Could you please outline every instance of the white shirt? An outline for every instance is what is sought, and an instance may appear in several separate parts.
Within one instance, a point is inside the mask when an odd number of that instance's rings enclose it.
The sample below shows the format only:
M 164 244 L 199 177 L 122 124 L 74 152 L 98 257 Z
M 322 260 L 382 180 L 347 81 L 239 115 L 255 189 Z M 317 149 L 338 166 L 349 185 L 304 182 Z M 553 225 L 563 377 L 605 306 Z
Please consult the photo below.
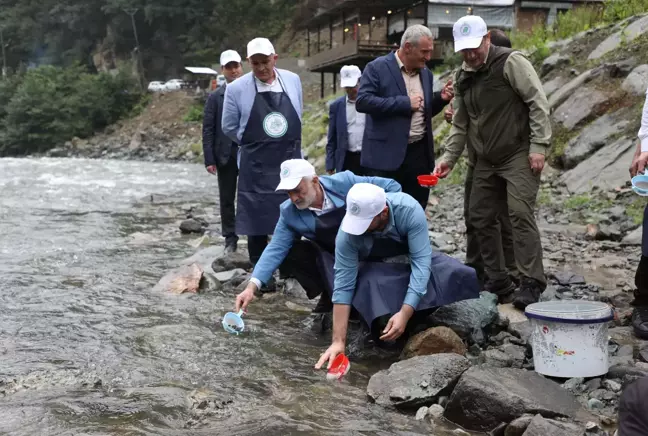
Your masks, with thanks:
M 643 107 L 641 125 L 638 135 L 638 137 L 641 143 L 641 152 L 648 152 L 648 91 L 647 89 L 646 99 L 645 103 Z
M 271 83 L 267 83 L 260 80 L 255 76 L 254 79 L 259 93 L 264 92 L 276 92 L 280 93 L 283 92 L 281 81 L 279 77 L 278 73 L 275 72 L 275 80 Z
M 326 191 L 323 191 L 324 195 L 322 209 L 318 209 L 310 207 L 309 208 L 315 215 L 319 216 L 323 214 L 327 213 L 335 209 L 335 205 L 326 193 Z M 254 283 L 256 285 L 257 289 L 261 289 L 262 283 L 256 277 L 251 277 L 249 280 L 250 283 Z
M 360 152 L 362 149 L 362 144 L 364 133 L 366 117 L 366 114 L 357 112 L 355 101 L 351 101 L 347 96 L 346 101 L 346 114 L 348 138 L 348 151 L 353 152 Z

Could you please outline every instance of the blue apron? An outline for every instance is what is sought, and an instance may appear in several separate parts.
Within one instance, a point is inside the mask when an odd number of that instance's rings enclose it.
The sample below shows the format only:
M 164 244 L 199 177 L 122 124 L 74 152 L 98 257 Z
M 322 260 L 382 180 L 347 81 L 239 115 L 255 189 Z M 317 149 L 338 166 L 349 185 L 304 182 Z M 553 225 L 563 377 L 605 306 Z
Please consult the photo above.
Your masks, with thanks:
M 236 226 L 236 234 L 252 236 L 272 234 L 280 214 L 280 204 L 288 198 L 285 192 L 274 192 L 280 181 L 280 166 L 283 161 L 301 157 L 301 122 L 284 88 L 278 73 L 276 78 L 282 86 L 282 92 L 265 92 L 259 93 L 254 79 L 256 95 L 245 130 L 242 136 L 240 147 L 239 177 L 237 197 Z
M 374 243 L 368 256 L 360 261 L 356 288 L 352 303 L 369 327 L 378 317 L 397 313 L 401 308 L 409 285 L 411 270 L 410 264 L 400 263 L 384 263 L 382 259 L 410 253 L 406 239 L 396 240 L 386 237 L 374 238 Z M 420 301 L 416 311 L 430 309 L 467 299 L 478 298 L 480 289 L 475 270 L 451 257 L 439 252 L 433 252 L 431 260 L 431 273 L 426 293 Z M 316 244 L 321 247 L 318 259 L 318 264 L 328 289 L 332 293 L 334 282 L 334 244 L 336 235 L 346 210 L 344 206 L 316 218 Z
M 642 256 L 648 256 L 648 204 L 647 204 L 644 210 L 644 214 L 642 228 Z

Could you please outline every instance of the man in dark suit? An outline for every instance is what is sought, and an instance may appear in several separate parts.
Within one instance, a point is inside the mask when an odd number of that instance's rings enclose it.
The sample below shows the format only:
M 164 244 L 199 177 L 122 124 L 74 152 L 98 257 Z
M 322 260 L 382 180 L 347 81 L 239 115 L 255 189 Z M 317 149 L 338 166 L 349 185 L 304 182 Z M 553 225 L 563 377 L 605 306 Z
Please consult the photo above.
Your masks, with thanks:
M 417 176 L 431 173 L 435 165 L 431 119 L 454 97 L 451 83 L 446 85 L 441 92 L 433 93 L 433 76 L 425 64 L 431 59 L 433 48 L 433 39 L 430 29 L 421 25 L 413 25 L 404 32 L 399 49 L 394 53 L 378 58 L 367 65 L 361 79 L 356 106 L 358 111 L 367 114 L 361 162 L 369 174 L 393 179 L 402 184 L 403 192 L 411 194 L 425 209 L 430 191 L 418 184 Z
M 356 111 L 356 102 L 359 86 L 359 81 L 362 74 L 359 68 L 354 65 L 344 65 L 340 71 L 341 83 L 341 88 L 345 89 L 347 95 L 337 99 L 331 104 L 329 112 L 329 119 L 328 140 L 326 150 L 326 169 L 329 174 L 348 170 L 357 175 L 362 175 L 363 171 L 360 161 L 366 118 L 366 114 Z
M 237 251 L 238 237 L 235 230 L 235 197 L 237 185 L 238 170 L 237 163 L 237 144 L 224 134 L 221 125 L 225 88 L 225 84 L 209 95 L 204 109 L 203 130 L 203 148 L 205 165 L 207 170 L 210 174 L 216 174 L 218 178 L 222 234 L 225 238 L 225 252 Z M 227 50 L 221 54 L 220 61 L 222 72 L 226 79 L 226 83 L 230 83 L 242 75 L 241 57 L 235 50 Z

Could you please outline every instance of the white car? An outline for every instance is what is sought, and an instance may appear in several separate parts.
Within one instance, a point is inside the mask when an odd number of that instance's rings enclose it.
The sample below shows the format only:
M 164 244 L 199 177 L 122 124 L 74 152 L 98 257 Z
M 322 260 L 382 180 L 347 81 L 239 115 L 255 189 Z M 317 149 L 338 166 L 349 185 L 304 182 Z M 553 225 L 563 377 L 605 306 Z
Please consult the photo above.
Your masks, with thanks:
M 185 83 L 183 80 L 179 79 L 174 79 L 167 81 L 164 85 L 165 91 L 173 91 L 182 89 L 182 88 Z
M 216 81 L 217 79 L 217 87 L 219 87 L 225 85 L 226 81 L 225 76 L 221 74 L 219 76 L 218 74 Z
M 160 92 L 165 90 L 165 85 L 163 82 L 159 81 L 153 81 L 149 83 L 148 87 L 148 91 L 153 92 Z

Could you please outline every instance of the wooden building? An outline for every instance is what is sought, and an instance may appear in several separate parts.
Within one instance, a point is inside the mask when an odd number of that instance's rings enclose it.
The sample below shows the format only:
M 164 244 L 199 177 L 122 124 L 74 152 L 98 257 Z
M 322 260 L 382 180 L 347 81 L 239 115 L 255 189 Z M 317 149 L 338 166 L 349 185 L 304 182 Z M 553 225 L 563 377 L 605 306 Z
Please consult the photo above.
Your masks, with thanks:
M 435 49 L 429 66 L 440 64 L 445 57 L 454 53 L 453 47 L 452 26 L 462 16 L 470 14 L 482 16 L 489 28 L 498 28 L 504 30 L 529 30 L 536 24 L 552 24 L 558 14 L 579 5 L 599 3 L 604 0 L 389 0 L 333 0 L 309 12 L 309 18 L 299 24 L 307 33 L 307 63 L 310 71 L 321 73 L 321 97 L 325 94 L 325 73 L 331 73 L 334 93 L 337 85 L 337 74 L 343 65 L 354 64 L 363 69 L 368 62 L 398 48 L 404 30 L 414 24 L 421 24 L 430 28 L 435 39 Z

